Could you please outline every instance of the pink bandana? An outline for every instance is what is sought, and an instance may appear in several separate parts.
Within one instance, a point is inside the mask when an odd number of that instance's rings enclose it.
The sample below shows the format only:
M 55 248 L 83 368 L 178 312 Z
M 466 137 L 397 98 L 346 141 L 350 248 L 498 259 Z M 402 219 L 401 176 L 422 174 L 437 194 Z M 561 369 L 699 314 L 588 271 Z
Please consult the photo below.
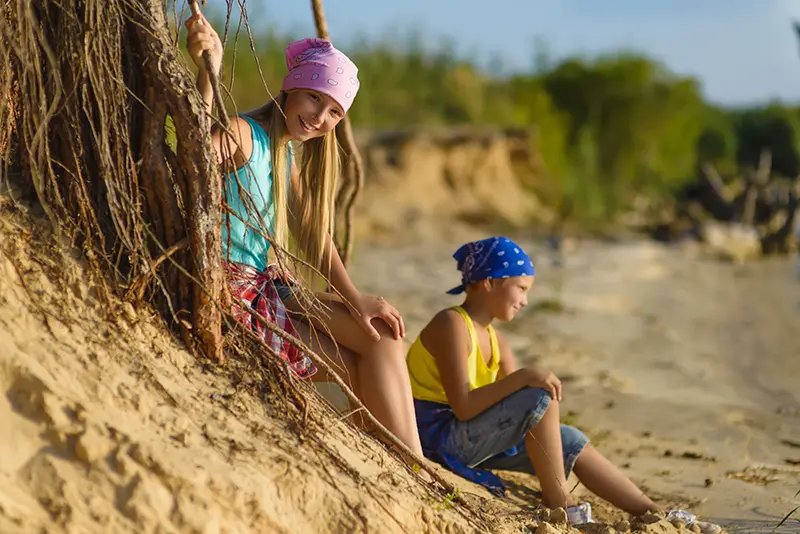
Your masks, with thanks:
M 360 86 L 357 75 L 359 70 L 354 63 L 343 53 L 334 47 L 328 40 L 315 38 L 301 40 L 289 44 L 285 51 L 286 58 L 289 71 L 284 79 L 282 89 L 288 91 L 295 89 L 311 89 L 327 95 L 334 99 L 343 109 L 346 114 L 352 103 Z

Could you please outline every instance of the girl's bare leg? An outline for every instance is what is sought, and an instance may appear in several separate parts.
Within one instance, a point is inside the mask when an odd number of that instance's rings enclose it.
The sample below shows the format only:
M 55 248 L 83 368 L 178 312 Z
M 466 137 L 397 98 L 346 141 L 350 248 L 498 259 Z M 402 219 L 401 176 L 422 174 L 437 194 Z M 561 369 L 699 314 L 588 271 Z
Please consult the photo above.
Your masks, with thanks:
M 649 511 L 656 511 L 660 508 L 648 497 L 627 477 L 595 448 L 588 444 L 579 455 L 574 466 L 574 473 L 586 487 L 595 494 L 615 506 L 635 516 L 641 515 Z
M 297 337 L 319 355 L 325 358 L 331 367 L 347 384 L 356 396 L 363 402 L 360 391 L 360 384 L 357 371 L 355 354 L 347 348 L 338 346 L 326 335 L 311 328 L 305 323 L 298 321 L 294 321 L 294 326 L 297 333 Z M 325 371 L 321 370 L 310 379 L 314 382 L 331 382 L 335 381 Z M 352 417 L 353 422 L 363 430 L 370 430 L 362 414 L 356 413 Z M 351 410 L 358 408 L 351 404 Z
M 543 504 L 549 508 L 567 507 L 575 504 L 569 494 L 564 467 L 560 425 L 559 402 L 553 399 L 547 408 L 543 417 L 527 434 L 525 444 L 527 453 L 534 467 L 541 486 Z
M 313 317 L 310 324 L 320 337 L 329 330 L 335 342 L 341 347 L 348 349 L 354 360 L 349 368 L 347 360 L 343 362 L 357 384 L 359 389 L 358 395 L 375 418 L 407 445 L 410 449 L 421 457 L 422 451 L 416 423 L 409 377 L 405 360 L 405 349 L 401 340 L 395 340 L 391 330 L 383 321 L 376 320 L 372 323 L 382 337 L 378 342 L 372 339 L 356 322 L 346 307 L 332 295 L 323 294 L 317 296 L 329 309 L 325 317 Z M 303 310 L 295 300 L 288 299 L 285 303 L 291 313 L 300 314 Z

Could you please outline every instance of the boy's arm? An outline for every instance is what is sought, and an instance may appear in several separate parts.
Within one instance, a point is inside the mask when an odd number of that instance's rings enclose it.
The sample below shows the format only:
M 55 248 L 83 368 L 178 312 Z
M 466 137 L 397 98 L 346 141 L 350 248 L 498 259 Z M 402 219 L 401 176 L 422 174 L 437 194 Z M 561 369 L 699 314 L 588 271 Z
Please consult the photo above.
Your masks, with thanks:
M 527 386 L 541 388 L 546 390 L 550 393 L 552 397 L 558 401 L 562 401 L 562 385 L 559 379 L 552 372 L 540 368 L 526 367 L 528 382 Z M 498 381 L 510 376 L 520 371 L 517 367 L 511 348 L 504 336 L 500 332 L 496 333 L 500 354 Z
M 501 333 L 497 332 L 496 335 L 500 353 L 500 357 L 498 379 L 506 377 L 512 374 L 517 369 L 515 360 L 509 344 L 505 338 Z
M 458 419 L 463 421 L 473 418 L 522 388 L 531 385 L 532 379 L 528 370 L 524 368 L 513 372 L 504 378 L 493 383 L 470 391 L 468 382 L 467 357 L 471 348 L 469 334 L 462 318 L 454 310 L 446 310 L 439 313 L 423 331 L 420 335 L 422 343 L 435 359 L 448 401 Z

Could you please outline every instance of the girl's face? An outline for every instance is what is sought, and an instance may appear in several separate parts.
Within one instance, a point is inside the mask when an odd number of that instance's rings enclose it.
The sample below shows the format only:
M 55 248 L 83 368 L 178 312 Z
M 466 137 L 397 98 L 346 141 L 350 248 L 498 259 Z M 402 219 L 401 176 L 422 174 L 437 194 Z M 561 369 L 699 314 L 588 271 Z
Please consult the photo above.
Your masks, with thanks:
M 527 275 L 499 280 L 493 280 L 488 289 L 489 293 L 488 303 L 490 308 L 491 315 L 497 319 L 503 321 L 509 321 L 513 319 L 522 308 L 528 304 L 527 295 L 533 285 L 535 280 L 534 276 Z
M 335 128 L 344 116 L 344 112 L 340 105 L 328 95 L 313 90 L 299 89 L 288 93 L 284 108 L 286 119 L 286 128 L 292 138 L 300 142 L 323 136 Z

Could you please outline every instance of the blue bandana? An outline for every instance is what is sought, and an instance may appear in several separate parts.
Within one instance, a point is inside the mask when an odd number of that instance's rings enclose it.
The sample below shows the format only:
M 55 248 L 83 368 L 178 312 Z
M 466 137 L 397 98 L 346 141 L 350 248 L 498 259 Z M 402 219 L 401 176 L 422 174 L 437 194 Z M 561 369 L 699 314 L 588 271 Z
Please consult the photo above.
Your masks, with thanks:
M 528 275 L 535 276 L 535 270 L 532 262 L 528 255 L 515 243 L 510 238 L 502 237 L 493 237 L 469 243 L 459 248 L 453 256 L 457 261 L 457 267 L 462 273 L 462 284 L 447 292 L 454 295 L 463 292 L 470 283 L 485 280 L 498 279 Z

